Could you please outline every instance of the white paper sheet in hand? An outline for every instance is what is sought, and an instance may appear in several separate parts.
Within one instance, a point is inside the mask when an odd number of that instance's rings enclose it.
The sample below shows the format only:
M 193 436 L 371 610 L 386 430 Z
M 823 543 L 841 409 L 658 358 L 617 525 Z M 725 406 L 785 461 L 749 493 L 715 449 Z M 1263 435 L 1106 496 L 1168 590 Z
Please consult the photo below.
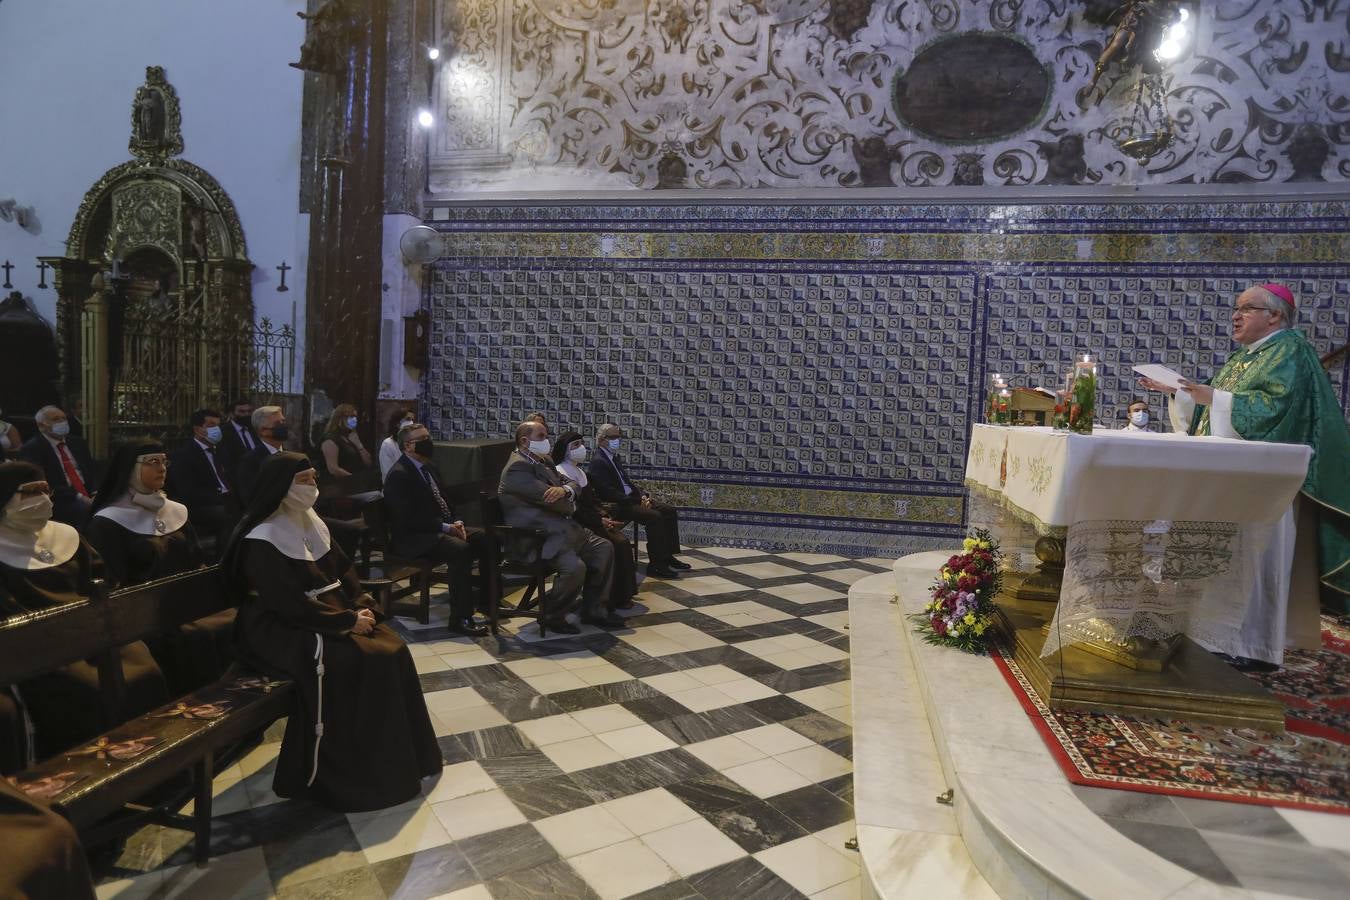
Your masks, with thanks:
M 1154 364 L 1134 365 L 1133 371 L 1147 378 L 1173 389 L 1180 388 L 1183 376 L 1165 366 Z

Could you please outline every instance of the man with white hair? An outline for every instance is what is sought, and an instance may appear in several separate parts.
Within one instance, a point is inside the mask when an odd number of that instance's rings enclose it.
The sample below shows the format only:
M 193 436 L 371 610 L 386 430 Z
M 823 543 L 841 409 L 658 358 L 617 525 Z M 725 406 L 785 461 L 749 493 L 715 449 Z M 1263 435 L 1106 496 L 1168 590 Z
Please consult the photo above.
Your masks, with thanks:
M 72 434 L 67 414 L 59 407 L 48 405 L 38 410 L 34 418 L 40 432 L 20 447 L 20 457 L 41 467 L 53 492 L 53 519 L 82 529 L 89 517 L 93 494 L 100 481 L 86 443 L 79 437 Z
M 265 405 L 253 409 L 250 415 L 251 433 L 257 437 L 257 446 L 246 454 L 237 464 L 235 481 L 242 502 L 247 503 L 250 497 L 262 462 L 281 450 L 290 433 L 281 406 Z
M 1233 338 L 1242 346 L 1206 385 L 1184 379 L 1179 391 L 1145 378 L 1142 386 L 1174 395 L 1169 410 L 1176 431 L 1197 435 L 1308 445 L 1314 451 L 1299 498 L 1277 527 L 1270 548 L 1261 557 L 1256 587 L 1233 655 L 1280 665 L 1284 647 L 1318 642 L 1317 582 L 1326 605 L 1337 612 L 1350 612 L 1350 436 L 1340 405 L 1315 350 L 1294 327 L 1298 309 L 1291 289 L 1274 283 L 1250 287 L 1238 296 L 1232 316 Z M 1301 561 L 1316 561 L 1315 578 L 1301 579 Z

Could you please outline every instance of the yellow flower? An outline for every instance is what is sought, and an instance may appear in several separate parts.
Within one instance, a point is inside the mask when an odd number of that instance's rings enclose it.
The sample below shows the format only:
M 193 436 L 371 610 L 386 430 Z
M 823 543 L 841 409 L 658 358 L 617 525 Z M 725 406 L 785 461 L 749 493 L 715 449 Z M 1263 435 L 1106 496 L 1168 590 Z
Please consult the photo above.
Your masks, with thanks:
M 982 540 L 975 542 L 975 546 L 979 549 L 987 550 L 992 548 L 991 542 L 987 540 Z
M 976 621 L 976 616 L 972 613 L 967 613 L 963 619 L 964 623 L 968 625 L 974 625 Z
M 974 627 L 975 632 L 977 636 L 982 636 L 986 628 L 986 624 L 982 623 L 977 623 Z
M 968 552 L 978 546 L 978 542 L 971 538 L 966 538 L 963 542 L 963 551 Z

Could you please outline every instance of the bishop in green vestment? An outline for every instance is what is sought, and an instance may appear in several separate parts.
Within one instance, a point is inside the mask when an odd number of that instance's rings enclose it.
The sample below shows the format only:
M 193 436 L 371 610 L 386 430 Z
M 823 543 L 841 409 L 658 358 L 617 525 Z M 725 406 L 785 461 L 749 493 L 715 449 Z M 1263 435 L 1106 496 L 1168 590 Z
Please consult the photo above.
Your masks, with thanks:
M 1323 588 L 1323 599 L 1335 612 L 1350 612 L 1350 432 L 1328 377 L 1314 349 L 1293 326 L 1298 315 L 1293 293 L 1284 285 L 1268 284 L 1250 288 L 1239 295 L 1232 319 L 1234 337 L 1242 346 L 1207 384 L 1184 382 L 1173 406 L 1174 424 L 1192 434 L 1309 445 L 1314 452 L 1301 493 L 1316 509 L 1319 554 L 1317 573 Z M 1162 388 L 1154 382 L 1146 382 L 1145 387 Z

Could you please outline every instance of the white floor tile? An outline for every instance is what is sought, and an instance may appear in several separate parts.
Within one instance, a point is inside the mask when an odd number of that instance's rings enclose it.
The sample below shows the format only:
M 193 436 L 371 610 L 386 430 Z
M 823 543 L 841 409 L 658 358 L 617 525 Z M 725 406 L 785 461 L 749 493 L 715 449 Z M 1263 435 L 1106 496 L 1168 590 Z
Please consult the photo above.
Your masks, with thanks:
M 779 723 L 775 723 L 739 732 L 734 737 L 761 752 L 762 755 L 776 755 L 814 746 L 818 746 L 808 738 Z
M 594 735 L 642 724 L 643 720 L 617 703 L 604 706 L 572 712 L 572 718 Z
M 583 688 L 587 686 L 574 672 L 560 671 L 550 674 L 522 678 L 530 687 L 542 694 L 558 693 Z
M 763 588 L 763 592 L 802 605 L 830 600 L 846 600 L 846 595 L 842 592 L 808 583 L 802 583 Z
M 700 596 L 714 596 L 722 594 L 750 590 L 746 585 L 716 575 L 701 575 L 692 577 L 684 577 L 673 583 L 677 585 L 680 590 Z
M 406 855 L 417 851 L 450 843 L 452 836 L 429 804 L 422 804 L 413 810 L 382 815 L 352 825 L 352 830 L 368 861 L 373 863 Z M 470 797 L 451 801 L 441 807 L 474 799 Z
M 476 759 L 443 767 L 441 776 L 426 794 L 425 801 L 432 804 L 495 789 L 497 785 Z
M 598 738 L 622 757 L 630 758 L 676 748 L 677 744 L 648 724 L 642 724 L 601 733 Z
M 772 758 L 767 758 L 726 769 L 723 774 L 737 783 L 761 799 L 773 796 L 802 787 L 808 786 L 811 782 L 798 773 Z
M 599 665 L 576 669 L 571 672 L 588 686 L 611 684 L 631 680 L 632 676 L 621 669 L 605 661 L 601 660 Z
M 485 705 L 487 701 L 471 687 L 464 687 L 426 693 L 422 696 L 429 712 L 433 714 L 443 714 L 469 707 Z
M 813 573 L 817 576 L 846 585 L 851 585 L 855 582 L 874 573 L 873 571 L 859 568 L 845 568 L 836 570 Z
M 448 670 L 452 667 L 440 657 L 433 655 L 422 656 L 414 657 L 414 662 L 415 670 L 420 674 L 424 674 Z
M 437 719 L 448 729 L 450 734 L 454 734 L 494 727 L 509 724 L 509 720 L 493 707 L 486 705 L 480 705 L 455 710 L 436 715 Z
M 734 559 L 770 555 L 765 551 L 757 549 L 739 548 L 698 548 L 701 553 L 722 559 Z
M 783 565 L 776 562 L 758 562 L 753 563 L 727 566 L 728 570 L 759 579 L 768 579 L 803 575 L 802 570 Z
M 590 736 L 590 732 L 569 715 L 563 714 L 518 722 L 515 727 L 538 746 L 542 746 Z
M 845 856 L 843 851 L 836 851 L 811 835 L 803 837 L 754 854 L 755 858 L 781 878 L 803 893 L 812 894 L 856 878 L 859 871 L 856 859 Z
M 777 755 L 774 758 L 802 776 L 814 782 L 819 782 L 850 773 L 853 767 L 848 759 L 824 747 L 817 745 Z
M 635 839 L 571 858 L 570 864 L 603 900 L 619 900 L 659 886 L 676 878 L 675 872 L 654 852 L 639 840 Z
M 738 701 L 721 691 L 715 686 L 702 686 L 695 689 L 677 692 L 669 695 L 674 700 L 694 712 L 700 712 L 732 705 Z
M 753 679 L 746 677 L 742 677 L 736 680 L 717 684 L 712 687 L 726 695 L 736 703 L 745 703 L 755 700 L 778 696 L 779 692 Z
M 562 666 L 554 659 L 550 657 L 533 657 L 525 659 L 509 661 L 503 664 L 509 671 L 522 678 L 556 674 L 562 670 Z
M 843 562 L 847 558 L 828 554 L 802 553 L 783 553 L 777 555 L 781 558 L 809 565 L 819 565 Z
M 594 736 L 587 737 L 559 742 L 541 746 L 540 751 L 565 772 L 569 773 L 618 761 L 622 758 L 617 752 Z
M 453 841 L 527 822 L 526 818 L 501 789 L 494 789 L 434 804 L 430 807 Z
M 686 877 L 748 855 L 743 849 L 706 820 L 699 818 L 644 835 L 641 840 L 657 854 L 680 875 Z
M 675 671 L 641 678 L 640 680 L 655 689 L 669 695 L 677 692 L 696 689 L 706 684 L 693 676 L 692 671 Z
M 533 824 L 561 856 L 566 859 L 604 847 L 632 839 L 634 835 L 623 823 L 602 806 L 592 806 L 537 821 Z
M 459 669 L 485 665 L 494 664 L 498 662 L 497 658 L 477 647 L 457 652 L 442 655 L 442 659 L 453 669 Z
M 687 745 L 684 749 L 708 765 L 720 771 L 764 758 L 767 754 L 742 740 L 737 733 Z
M 604 807 L 636 835 L 641 835 L 677 824 L 699 818 L 698 814 L 664 788 L 657 788 L 604 803 Z

